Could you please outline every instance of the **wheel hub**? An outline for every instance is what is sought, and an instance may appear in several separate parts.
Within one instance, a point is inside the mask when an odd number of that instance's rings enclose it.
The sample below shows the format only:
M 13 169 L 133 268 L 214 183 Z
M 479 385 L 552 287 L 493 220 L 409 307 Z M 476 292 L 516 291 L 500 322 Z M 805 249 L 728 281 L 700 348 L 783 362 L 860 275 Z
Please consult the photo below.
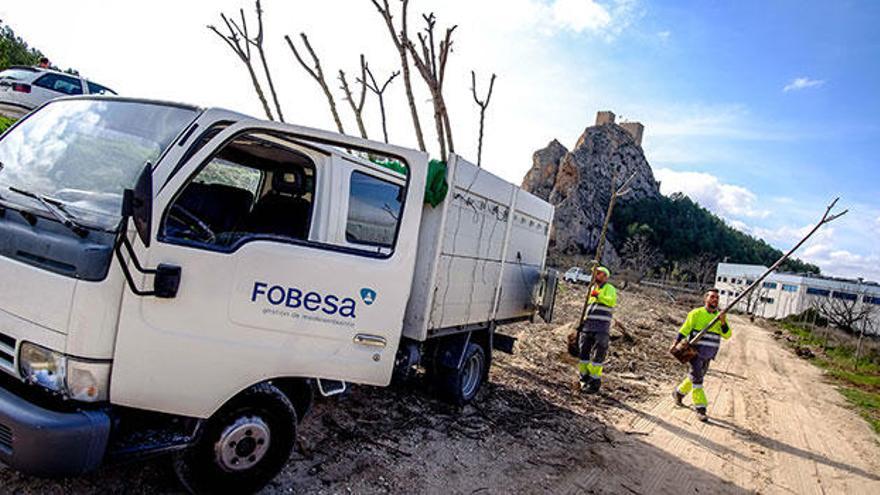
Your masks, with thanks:
M 268 450 L 270 442 L 270 428 L 261 418 L 254 416 L 248 416 L 239 418 L 223 430 L 218 441 L 215 445 L 216 462 L 223 469 L 227 471 L 241 471 L 251 468 L 261 461 Z
M 473 354 L 464 365 L 462 384 L 462 392 L 465 397 L 470 397 L 478 386 L 481 378 L 483 363 L 481 357 L 477 354 Z

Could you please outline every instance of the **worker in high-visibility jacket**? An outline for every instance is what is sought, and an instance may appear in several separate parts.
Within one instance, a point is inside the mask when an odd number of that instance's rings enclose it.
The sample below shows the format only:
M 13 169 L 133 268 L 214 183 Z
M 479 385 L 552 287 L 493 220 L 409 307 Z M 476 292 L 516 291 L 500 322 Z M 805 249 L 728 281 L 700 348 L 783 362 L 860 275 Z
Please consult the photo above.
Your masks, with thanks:
M 690 374 L 673 391 L 673 397 L 677 405 L 682 406 L 685 397 L 692 392 L 692 398 L 699 420 L 705 423 L 708 419 L 707 410 L 708 403 L 703 385 L 703 380 L 711 361 L 717 355 L 722 339 L 726 340 L 731 337 L 732 331 L 726 320 L 726 315 L 722 315 L 694 345 L 698 352 L 690 363 Z M 704 306 L 693 310 L 689 313 L 677 336 L 676 343 L 687 338 L 706 327 L 718 314 L 719 295 L 718 290 L 713 288 L 708 290 L 704 295 Z
M 600 388 L 605 358 L 608 351 L 613 309 L 617 304 L 617 292 L 614 286 L 609 283 L 610 271 L 604 267 L 596 268 L 595 283 L 590 289 L 585 319 L 579 329 L 579 362 L 578 367 L 581 389 L 588 393 L 597 393 Z

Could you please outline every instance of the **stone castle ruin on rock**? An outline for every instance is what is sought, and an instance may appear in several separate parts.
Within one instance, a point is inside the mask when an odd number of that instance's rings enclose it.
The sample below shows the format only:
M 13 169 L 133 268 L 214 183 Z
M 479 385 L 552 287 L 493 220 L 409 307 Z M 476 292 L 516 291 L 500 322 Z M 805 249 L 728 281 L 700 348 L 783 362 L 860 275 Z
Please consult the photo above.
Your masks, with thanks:
M 551 253 L 564 256 L 579 255 L 593 256 L 598 242 L 612 189 L 612 176 L 617 169 L 618 183 L 635 174 L 631 187 L 631 192 L 619 200 L 621 204 L 646 198 L 660 197 L 659 185 L 641 147 L 644 126 L 637 122 L 616 123 L 614 112 L 599 111 L 594 125 L 586 128 L 571 151 L 555 139 L 533 154 L 533 165 L 524 178 L 522 187 L 555 206 L 554 228 L 550 242 Z M 617 264 L 618 256 L 613 246 L 606 242 L 603 263 Z M 608 235 L 612 238 L 615 234 L 613 224 Z

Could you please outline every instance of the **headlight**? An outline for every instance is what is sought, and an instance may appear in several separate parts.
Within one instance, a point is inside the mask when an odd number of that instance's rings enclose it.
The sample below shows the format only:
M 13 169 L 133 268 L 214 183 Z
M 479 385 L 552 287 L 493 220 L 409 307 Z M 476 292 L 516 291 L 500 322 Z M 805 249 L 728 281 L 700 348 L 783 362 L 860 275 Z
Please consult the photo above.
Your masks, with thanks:
M 110 363 L 86 361 L 66 356 L 34 344 L 26 342 L 20 346 L 19 365 L 21 374 L 26 381 L 40 385 L 50 390 L 79 401 L 94 402 L 107 400 L 108 394 L 110 371 Z
M 63 393 L 66 373 L 66 361 L 64 355 L 30 343 L 26 342 L 21 344 L 19 359 L 19 366 L 21 374 L 27 381 L 38 384 L 50 390 Z

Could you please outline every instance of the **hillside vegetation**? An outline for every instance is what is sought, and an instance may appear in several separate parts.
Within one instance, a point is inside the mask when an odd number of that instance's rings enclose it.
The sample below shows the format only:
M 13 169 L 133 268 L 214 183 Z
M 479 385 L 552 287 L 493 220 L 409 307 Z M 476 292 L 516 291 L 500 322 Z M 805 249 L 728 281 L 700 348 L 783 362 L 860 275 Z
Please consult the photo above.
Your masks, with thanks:
M 31 47 L 21 38 L 15 34 L 11 27 L 0 20 L 0 71 L 12 65 L 34 65 L 38 64 L 43 55 L 39 50 Z
M 677 193 L 672 195 L 641 199 L 619 205 L 614 211 L 613 222 L 618 234 L 613 241 L 619 250 L 630 236 L 645 235 L 668 262 L 684 261 L 708 253 L 718 260 L 726 260 L 732 263 L 761 264 L 769 266 L 784 254 L 766 243 L 727 225 L 724 221 L 682 194 Z M 820 273 L 817 266 L 791 258 L 781 268 L 786 271 Z

